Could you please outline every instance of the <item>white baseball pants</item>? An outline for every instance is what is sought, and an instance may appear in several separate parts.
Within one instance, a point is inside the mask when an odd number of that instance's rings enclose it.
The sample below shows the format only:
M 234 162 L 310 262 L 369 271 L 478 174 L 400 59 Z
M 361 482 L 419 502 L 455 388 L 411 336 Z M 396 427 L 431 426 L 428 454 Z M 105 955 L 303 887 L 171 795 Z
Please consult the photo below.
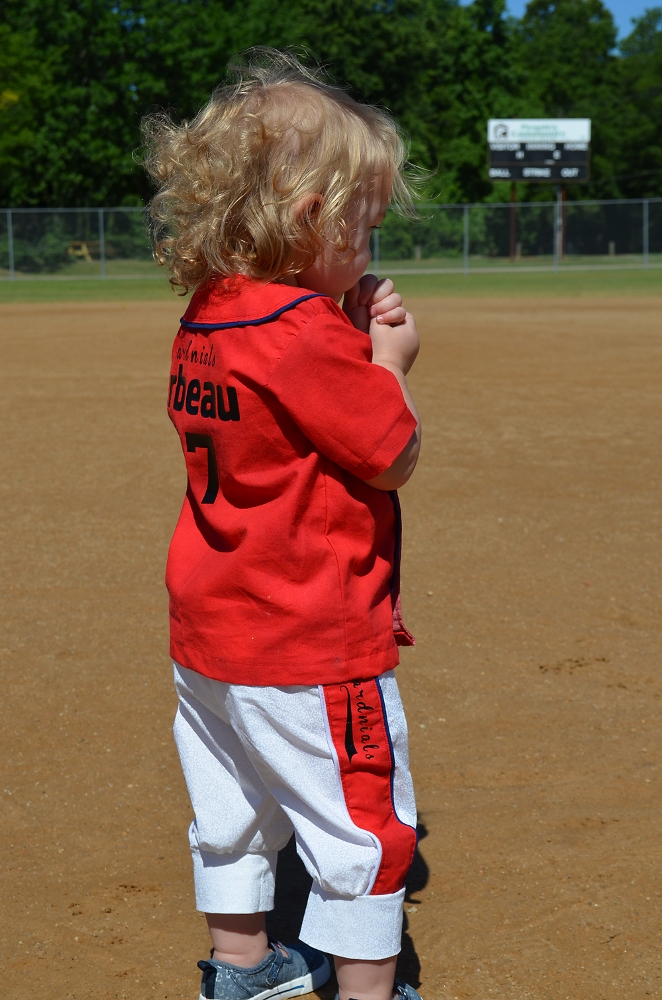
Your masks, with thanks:
M 193 860 L 197 909 L 212 913 L 249 913 L 273 910 L 277 854 L 295 832 L 297 851 L 313 881 L 300 935 L 303 942 L 328 953 L 354 959 L 382 959 L 400 952 L 404 882 L 416 847 L 416 813 L 408 760 L 407 727 L 393 671 L 372 680 L 320 686 L 260 687 L 234 685 L 212 680 L 175 663 L 175 685 L 180 701 L 173 730 L 195 815 L 189 834 Z

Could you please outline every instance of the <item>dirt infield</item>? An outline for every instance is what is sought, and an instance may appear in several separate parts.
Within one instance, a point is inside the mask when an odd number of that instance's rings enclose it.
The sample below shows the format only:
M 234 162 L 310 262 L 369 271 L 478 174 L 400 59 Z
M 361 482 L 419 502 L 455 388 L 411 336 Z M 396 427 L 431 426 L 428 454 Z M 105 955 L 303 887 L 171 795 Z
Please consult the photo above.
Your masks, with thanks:
M 412 303 L 425 347 L 411 380 L 425 423 L 424 455 L 415 479 L 402 493 L 405 523 L 404 606 L 418 646 L 405 652 L 398 674 L 410 721 L 413 767 L 421 815 L 420 856 L 412 872 L 402 966 L 426 1000 L 496 998 L 635 999 L 662 994 L 660 731 L 662 680 L 660 656 L 662 297 L 623 299 L 424 299 Z M 174 703 L 167 652 L 166 597 L 162 582 L 166 548 L 184 490 L 183 462 L 163 407 L 169 348 L 182 304 L 166 302 L 0 306 L 3 504 L 0 512 L 2 709 L 0 996 L 87 1000 L 197 997 L 197 961 L 208 948 L 203 918 L 194 912 L 186 833 L 190 810 L 170 734 Z M 295 932 L 306 890 L 301 868 L 289 850 L 281 866 L 276 924 L 284 939 Z

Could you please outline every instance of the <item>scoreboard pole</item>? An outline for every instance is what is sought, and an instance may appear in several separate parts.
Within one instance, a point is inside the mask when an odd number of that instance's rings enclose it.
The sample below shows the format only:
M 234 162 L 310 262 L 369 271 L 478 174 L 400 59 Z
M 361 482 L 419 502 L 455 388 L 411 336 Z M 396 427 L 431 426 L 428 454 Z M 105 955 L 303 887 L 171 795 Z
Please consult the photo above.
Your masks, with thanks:
M 565 185 L 556 185 L 556 196 L 554 207 L 553 246 L 554 269 L 557 270 L 560 263 L 563 259 L 565 252 L 566 212 L 566 190 Z
M 515 183 L 511 183 L 510 200 L 511 204 L 510 211 L 510 259 L 511 263 L 515 261 L 516 253 L 516 226 L 517 220 L 516 197 L 516 187 Z
M 559 251 L 560 217 L 560 190 L 558 186 L 556 188 L 556 196 L 554 204 L 553 246 L 553 261 L 554 271 L 558 271 L 559 261 Z

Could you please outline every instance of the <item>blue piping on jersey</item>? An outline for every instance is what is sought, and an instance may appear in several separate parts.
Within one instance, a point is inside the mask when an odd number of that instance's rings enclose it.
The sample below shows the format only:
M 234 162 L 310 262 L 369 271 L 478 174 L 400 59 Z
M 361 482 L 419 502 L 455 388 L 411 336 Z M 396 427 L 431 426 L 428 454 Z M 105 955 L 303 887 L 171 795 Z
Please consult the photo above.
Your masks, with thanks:
M 257 326 L 265 324 L 276 319 L 286 312 L 294 308 L 298 305 L 308 300 L 318 297 L 327 297 L 320 293 L 309 293 L 288 303 L 267 316 L 251 319 L 220 323 L 199 323 L 187 321 L 183 318 L 180 321 L 180 325 L 186 329 L 194 331 L 199 330 L 223 330 L 238 327 Z
M 397 596 L 395 592 L 399 579 L 401 558 L 402 540 L 402 517 L 398 494 L 396 490 L 389 490 L 388 494 L 393 504 L 395 519 L 394 566 L 390 586 L 390 591 L 392 598 Z

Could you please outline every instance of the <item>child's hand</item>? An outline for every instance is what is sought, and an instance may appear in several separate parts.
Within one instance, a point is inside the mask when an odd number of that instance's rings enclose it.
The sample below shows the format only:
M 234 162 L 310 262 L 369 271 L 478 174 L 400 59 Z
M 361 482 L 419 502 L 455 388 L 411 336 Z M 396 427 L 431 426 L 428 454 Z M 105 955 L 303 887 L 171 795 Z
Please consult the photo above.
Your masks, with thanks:
M 370 335 L 373 343 L 373 363 L 396 367 L 406 374 L 415 361 L 420 345 L 415 323 L 413 316 L 404 309 L 401 296 L 395 292 L 392 279 L 379 279 L 374 275 L 363 275 L 358 283 L 344 294 L 343 309 L 355 327 Z
M 375 275 L 367 274 L 362 277 L 359 282 L 344 294 L 343 309 L 350 319 L 354 326 L 366 333 L 370 331 L 371 321 L 375 321 L 380 324 L 399 324 L 405 320 L 406 312 L 402 305 L 402 297 L 394 291 L 392 279 L 378 279 Z
M 391 279 L 386 278 L 378 281 L 373 275 L 366 275 L 362 280 L 366 286 L 361 293 L 368 296 L 367 303 L 371 320 L 376 320 L 377 323 L 394 325 L 402 323 L 407 315 L 402 303 L 402 296 L 394 290 L 394 285 Z M 372 284 L 372 292 L 369 291 Z
M 417 356 L 420 344 L 414 318 L 411 314 L 403 310 L 405 319 L 399 323 L 392 325 L 380 321 L 380 315 L 371 321 L 369 328 L 369 333 L 373 346 L 373 363 L 382 365 L 386 367 L 395 367 L 406 375 L 412 366 Z

